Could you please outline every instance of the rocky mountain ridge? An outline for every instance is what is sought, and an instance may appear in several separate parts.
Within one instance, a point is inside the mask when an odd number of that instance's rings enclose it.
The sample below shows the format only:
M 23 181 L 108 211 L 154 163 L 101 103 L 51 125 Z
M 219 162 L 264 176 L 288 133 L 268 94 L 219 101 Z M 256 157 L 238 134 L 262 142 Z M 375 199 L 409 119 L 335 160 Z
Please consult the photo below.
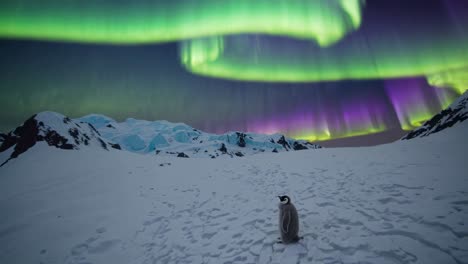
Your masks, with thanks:
M 420 127 L 413 130 L 403 137 L 402 140 L 406 140 L 421 137 L 425 137 L 432 134 L 437 133 L 441 131 L 451 127 L 468 119 L 468 91 L 467 91 L 456 100 L 448 107 L 427 121 Z
M 114 149 L 120 149 L 119 145 L 102 138 L 100 134 L 91 124 L 82 122 L 77 122 L 61 114 L 53 112 L 41 112 L 29 118 L 19 127 L 7 134 L 0 134 L 0 152 L 10 151 L 10 155 L 5 161 L 1 161 L 1 167 L 10 160 L 16 158 L 23 153 L 32 147 L 38 142 L 44 142 L 53 147 L 70 150 L 75 149 L 79 149 L 83 147 L 95 147 L 107 150 Z

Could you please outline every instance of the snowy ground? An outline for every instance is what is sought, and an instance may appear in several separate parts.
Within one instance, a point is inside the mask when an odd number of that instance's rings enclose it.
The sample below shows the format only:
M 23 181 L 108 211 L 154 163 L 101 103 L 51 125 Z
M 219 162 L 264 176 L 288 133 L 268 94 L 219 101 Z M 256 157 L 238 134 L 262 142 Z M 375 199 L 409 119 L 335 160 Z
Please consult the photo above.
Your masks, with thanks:
M 426 138 L 389 144 L 377 147 L 311 150 L 277 154 L 271 153 L 235 159 L 188 159 L 147 156 L 117 151 L 109 152 L 97 150 L 66 151 L 39 145 L 0 169 L 0 263 L 277 263 L 468 263 L 468 200 L 467 147 L 468 121 L 456 127 Z M 279 235 L 277 225 L 277 196 L 281 194 L 290 195 L 300 214 L 301 235 L 305 238 L 298 244 L 286 246 L 274 243 Z

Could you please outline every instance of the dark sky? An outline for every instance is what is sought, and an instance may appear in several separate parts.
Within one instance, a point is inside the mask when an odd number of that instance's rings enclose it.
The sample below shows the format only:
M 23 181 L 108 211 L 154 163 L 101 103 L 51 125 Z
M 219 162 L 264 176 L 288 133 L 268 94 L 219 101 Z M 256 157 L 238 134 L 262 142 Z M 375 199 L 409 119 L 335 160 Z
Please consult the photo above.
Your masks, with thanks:
M 231 76 L 209 76 L 196 74 L 196 70 L 181 62 L 178 42 L 134 44 L 83 43 L 79 41 L 52 41 L 48 38 L 43 39 L 11 36 L 0 25 L 0 131 L 7 132 L 20 124 L 32 114 L 46 110 L 57 111 L 73 118 L 92 113 L 104 114 L 120 121 L 128 117 L 150 120 L 164 120 L 186 123 L 203 131 L 220 133 L 233 130 L 267 133 L 280 132 L 292 137 L 312 140 L 331 141 L 322 145 L 338 146 L 375 144 L 388 142 L 401 136 L 404 131 L 416 126 L 439 111 L 456 97 L 460 90 L 430 87 L 426 80 L 426 75 L 453 70 L 454 65 L 466 69 L 467 65 L 460 63 L 467 54 L 466 31 L 467 10 L 465 1 L 422 1 L 368 0 L 363 8 L 362 23 L 359 28 L 346 34 L 341 41 L 329 47 L 322 47 L 292 38 L 258 35 L 230 35 L 224 39 L 224 58 L 217 58 L 214 71 L 229 63 Z M 271 80 L 284 74 L 312 73 L 323 70 L 319 81 Z M 246 80 L 257 67 L 265 80 Z M 333 76 L 335 72 L 345 77 L 330 81 L 328 75 Z M 153 1 L 163 5 L 165 1 Z M 258 60 L 251 64 L 253 56 Z

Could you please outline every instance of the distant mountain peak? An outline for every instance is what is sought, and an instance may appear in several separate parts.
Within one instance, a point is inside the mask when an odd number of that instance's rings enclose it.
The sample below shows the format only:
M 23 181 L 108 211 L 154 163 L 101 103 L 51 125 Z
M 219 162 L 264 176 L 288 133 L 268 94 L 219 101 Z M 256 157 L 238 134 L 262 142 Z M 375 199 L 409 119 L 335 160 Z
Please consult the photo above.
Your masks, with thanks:
M 2 134 L 0 144 L 0 153 L 12 148 L 11 154 L 7 160 L 3 162 L 0 166 L 2 166 L 12 159 L 16 158 L 23 153 L 32 147 L 38 142 L 45 142 L 50 146 L 62 149 L 78 149 L 84 146 L 94 146 L 108 150 L 111 148 L 120 149 L 120 145 L 109 142 L 101 136 L 98 130 L 91 123 L 79 123 L 59 113 L 49 111 L 45 111 L 32 116 L 21 125 L 14 130 L 7 134 Z
M 447 108 L 443 110 L 432 118 L 424 123 L 421 127 L 413 130 L 403 137 L 402 140 L 406 140 L 415 138 L 420 137 L 424 137 L 441 131 L 451 127 L 468 119 L 468 91 L 467 91 L 456 100 Z

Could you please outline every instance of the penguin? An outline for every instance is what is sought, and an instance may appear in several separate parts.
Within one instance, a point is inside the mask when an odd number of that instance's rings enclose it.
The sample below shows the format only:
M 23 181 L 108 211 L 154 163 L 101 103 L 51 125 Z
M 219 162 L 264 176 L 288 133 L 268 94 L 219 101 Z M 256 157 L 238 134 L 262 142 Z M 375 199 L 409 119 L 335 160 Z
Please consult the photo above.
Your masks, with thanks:
M 300 237 L 298 236 L 299 226 L 299 219 L 297 211 L 295 207 L 291 202 L 291 200 L 288 196 L 284 195 L 285 196 L 277 196 L 280 200 L 279 209 L 279 228 L 281 236 L 281 242 L 285 244 L 294 243 L 299 241 Z

